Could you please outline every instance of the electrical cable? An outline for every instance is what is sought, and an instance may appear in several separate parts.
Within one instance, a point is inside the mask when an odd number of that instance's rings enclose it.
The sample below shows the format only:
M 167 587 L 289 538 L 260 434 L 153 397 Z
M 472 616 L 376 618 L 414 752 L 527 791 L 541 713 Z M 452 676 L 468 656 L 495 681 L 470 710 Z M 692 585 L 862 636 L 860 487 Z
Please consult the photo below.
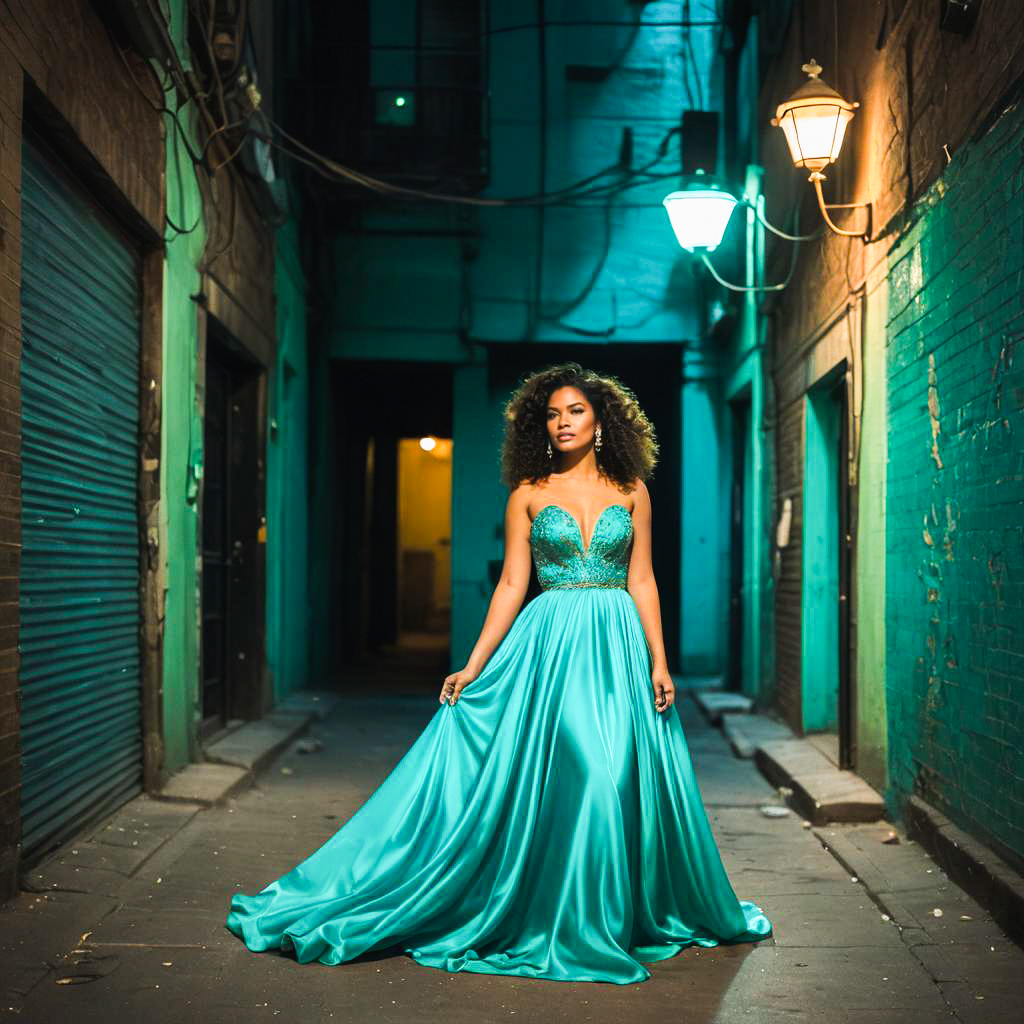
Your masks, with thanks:
M 624 28 L 635 26 L 641 28 L 697 27 L 712 28 L 722 26 L 723 20 L 719 18 L 700 22 L 676 21 L 646 21 L 640 20 L 629 22 L 604 20 L 600 21 L 589 20 L 585 21 L 560 20 L 556 21 L 548 20 L 545 24 L 549 27 L 571 27 L 588 28 L 601 27 Z M 540 28 L 537 23 L 524 23 L 515 25 L 503 26 L 485 31 L 480 35 L 487 36 Z
M 426 199 L 472 206 L 493 207 L 543 204 L 560 197 L 603 197 L 617 194 L 623 189 L 624 182 L 615 182 L 586 190 L 586 186 L 620 170 L 616 164 L 561 189 L 530 196 L 498 199 L 449 195 L 395 185 L 362 173 L 327 158 L 291 135 L 261 111 L 272 128 L 313 160 L 302 158 L 271 138 L 256 132 L 251 133 L 275 146 L 278 150 L 312 168 L 331 181 L 341 177 L 370 190 L 389 195 Z M 195 100 L 213 127 L 199 155 L 192 149 L 188 136 L 176 113 L 165 105 L 162 110 L 171 116 L 194 164 L 209 174 L 221 169 L 233 160 L 241 150 L 244 139 L 228 157 L 211 170 L 206 161 L 209 146 L 218 135 L 249 120 L 251 112 L 237 122 L 228 122 L 222 81 L 217 71 L 216 60 L 208 34 L 202 32 L 211 64 L 211 76 L 215 84 L 223 123 L 217 125 L 196 90 L 190 89 L 187 74 L 181 65 L 162 20 L 159 26 L 170 55 L 168 73 L 181 94 Z M 669 140 L 681 128 L 677 125 L 668 131 L 659 145 L 655 157 L 641 168 L 626 173 L 626 182 L 633 178 L 645 177 L 650 181 L 658 180 L 658 176 L 648 174 L 649 170 L 667 156 Z M 194 0 L 190 0 L 189 7 L 194 17 L 202 23 L 202 14 Z M 147 0 L 155 17 L 154 0 Z
M 609 190 L 616 191 L 619 187 L 618 183 L 581 191 L 581 186 L 620 169 L 616 165 L 564 188 L 523 197 L 494 198 L 463 196 L 439 193 L 392 184 L 355 170 L 325 156 L 291 135 L 271 118 L 267 116 L 268 123 L 285 139 L 322 166 L 316 169 L 333 172 L 324 177 L 337 176 L 351 181 L 373 191 L 385 194 L 484 207 L 525 206 L 544 204 L 548 199 L 574 194 L 578 196 L 602 195 Z M 681 129 L 678 125 L 672 127 L 662 140 L 655 156 L 639 170 L 626 172 L 627 178 L 646 172 L 666 157 L 669 139 Z M 286 153 L 291 151 L 268 138 L 279 149 Z M 674 173 L 664 177 L 674 177 Z
M 124 52 L 110 33 L 108 28 L 108 38 L 112 47 L 118 55 L 138 92 L 156 113 L 169 116 L 174 124 L 191 159 L 194 163 L 200 160 L 200 156 L 193 151 L 186 133 L 179 119 L 179 111 L 172 110 L 166 103 L 153 100 L 142 86 L 130 64 Z M 156 76 L 152 67 L 145 61 L 146 68 L 154 76 L 154 81 L 162 96 L 166 97 L 167 90 Z
M 350 174 L 338 174 L 322 164 L 299 153 L 284 145 L 272 136 L 254 129 L 249 129 L 250 134 L 266 142 L 285 155 L 308 167 L 327 180 L 338 184 L 339 179 L 351 181 L 386 197 L 450 201 L 457 202 L 471 197 L 458 197 L 412 189 L 406 189 L 396 186 L 392 189 L 385 190 Z M 493 208 L 527 208 L 541 203 L 545 205 L 584 208 L 594 207 L 595 203 L 578 203 L 573 200 L 581 198 L 594 198 L 616 194 L 652 183 L 648 181 L 633 182 L 628 179 L 624 182 L 617 182 L 574 193 L 567 189 L 559 193 L 550 193 L 548 198 L 541 199 L 533 197 L 510 200 L 496 200 L 483 204 Z M 657 203 L 639 204 L 653 209 L 661 205 Z M 667 179 L 678 176 L 673 172 L 661 176 Z M 566 198 L 557 198 L 562 194 Z
M 689 54 L 689 64 L 683 68 L 684 77 L 688 76 L 689 72 L 688 68 L 692 70 L 696 86 L 696 92 L 699 105 L 698 109 L 705 110 L 704 103 L 703 86 L 698 67 L 692 39 L 692 25 L 688 24 L 685 29 L 686 35 L 686 48 Z M 686 0 L 684 4 L 684 21 L 690 23 L 690 1 Z
M 721 277 L 711 263 L 705 251 L 701 255 L 702 261 L 716 281 L 721 285 L 731 291 L 744 293 L 763 292 L 774 292 L 784 290 L 790 283 L 796 268 L 798 248 L 794 245 L 791 251 L 791 257 L 789 270 L 784 280 L 778 284 L 754 286 L 740 286 L 732 284 Z M 798 226 L 799 208 L 798 202 L 794 206 L 794 227 Z
M 215 8 L 211 3 L 207 20 L 207 31 L 200 32 L 210 65 L 210 85 L 205 96 L 210 97 L 216 86 L 217 99 L 221 114 L 221 128 L 215 128 L 213 134 L 216 134 L 224 128 L 228 121 L 223 81 L 218 73 L 216 56 L 212 47 L 212 34 L 215 23 Z M 189 0 L 188 7 L 197 20 L 201 20 L 200 10 L 194 0 Z

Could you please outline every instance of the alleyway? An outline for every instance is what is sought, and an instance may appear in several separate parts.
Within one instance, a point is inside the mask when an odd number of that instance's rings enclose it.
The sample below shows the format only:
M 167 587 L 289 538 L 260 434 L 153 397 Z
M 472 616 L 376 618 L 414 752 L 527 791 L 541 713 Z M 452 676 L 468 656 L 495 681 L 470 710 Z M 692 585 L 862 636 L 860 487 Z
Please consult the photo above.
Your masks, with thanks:
M 652 967 L 652 978 L 642 985 L 570 984 L 434 971 L 403 957 L 367 958 L 338 968 L 298 963 L 277 953 L 252 954 L 223 927 L 230 895 L 237 887 L 253 893 L 319 846 L 361 805 L 438 707 L 433 696 L 349 697 L 258 777 L 257 785 L 226 806 L 206 810 L 139 797 L 96 832 L 99 842 L 70 844 L 28 877 L 49 892 L 19 894 L 0 915 L 0 958 L 5 966 L 0 1019 L 49 1021 L 244 1022 L 271 1020 L 322 1022 L 652 1021 L 847 1024 L 930 1023 L 945 1020 L 992 1024 L 1019 1019 L 1019 986 L 1024 956 L 913 842 L 885 843 L 889 825 L 805 827 L 794 813 L 768 818 L 758 808 L 780 800 L 751 764 L 734 756 L 720 733 L 707 725 L 690 695 L 681 693 L 678 705 L 715 832 L 737 894 L 760 903 L 776 925 L 774 938 L 761 944 L 688 951 Z M 823 845 L 818 835 L 846 831 L 848 856 L 863 858 L 865 878 L 885 881 L 882 893 L 870 893 Z M 133 875 L 112 870 L 117 851 L 138 843 L 157 846 Z M 105 842 L 113 855 L 105 863 L 95 855 Z M 310 738 L 321 741 L 322 749 L 301 753 Z

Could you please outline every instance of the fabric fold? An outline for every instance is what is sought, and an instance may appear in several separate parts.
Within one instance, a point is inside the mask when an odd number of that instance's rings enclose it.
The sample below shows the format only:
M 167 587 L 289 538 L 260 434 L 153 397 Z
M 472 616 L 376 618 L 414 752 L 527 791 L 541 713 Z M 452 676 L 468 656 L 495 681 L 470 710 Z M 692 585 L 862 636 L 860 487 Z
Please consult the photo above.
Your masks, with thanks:
M 571 981 L 641 982 L 651 975 L 643 964 L 669 958 L 688 946 L 764 939 L 773 927 L 757 904 L 736 898 L 714 841 L 677 710 L 655 711 L 648 649 L 633 599 L 625 589 L 548 589 L 524 608 L 478 678 L 466 687 L 456 705 L 442 704 L 412 746 L 359 810 L 317 851 L 255 895 L 234 893 L 226 926 L 252 950 L 293 950 L 298 961 L 337 965 L 373 950 L 399 948 L 425 967 Z

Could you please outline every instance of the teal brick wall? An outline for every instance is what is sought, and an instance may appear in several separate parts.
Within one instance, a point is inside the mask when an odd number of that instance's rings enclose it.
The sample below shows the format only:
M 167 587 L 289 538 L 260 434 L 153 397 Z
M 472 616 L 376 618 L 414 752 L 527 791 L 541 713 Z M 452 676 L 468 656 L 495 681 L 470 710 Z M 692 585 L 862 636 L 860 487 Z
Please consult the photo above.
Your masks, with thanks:
M 959 149 L 942 175 L 914 207 L 914 222 L 890 252 L 887 363 L 889 400 L 887 492 L 886 665 L 891 809 L 899 816 L 902 799 L 915 792 L 960 825 L 1013 859 L 1024 859 L 1024 156 L 1024 103 L 1016 103 L 983 134 Z

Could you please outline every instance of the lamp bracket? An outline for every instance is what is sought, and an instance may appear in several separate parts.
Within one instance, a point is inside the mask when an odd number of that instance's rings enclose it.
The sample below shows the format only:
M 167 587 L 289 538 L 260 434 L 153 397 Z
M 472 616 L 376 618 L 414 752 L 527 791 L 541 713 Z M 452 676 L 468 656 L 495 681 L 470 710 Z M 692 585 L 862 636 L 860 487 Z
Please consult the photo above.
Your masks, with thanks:
M 870 240 L 872 229 L 872 202 L 825 204 L 821 183 L 826 179 L 824 174 L 815 169 L 811 174 L 808 179 L 814 186 L 820 210 L 827 225 L 833 232 L 839 235 L 849 237 L 860 237 L 865 244 Z M 851 231 L 842 229 L 836 226 L 828 215 L 828 211 L 835 209 L 867 209 L 867 223 L 863 231 Z

